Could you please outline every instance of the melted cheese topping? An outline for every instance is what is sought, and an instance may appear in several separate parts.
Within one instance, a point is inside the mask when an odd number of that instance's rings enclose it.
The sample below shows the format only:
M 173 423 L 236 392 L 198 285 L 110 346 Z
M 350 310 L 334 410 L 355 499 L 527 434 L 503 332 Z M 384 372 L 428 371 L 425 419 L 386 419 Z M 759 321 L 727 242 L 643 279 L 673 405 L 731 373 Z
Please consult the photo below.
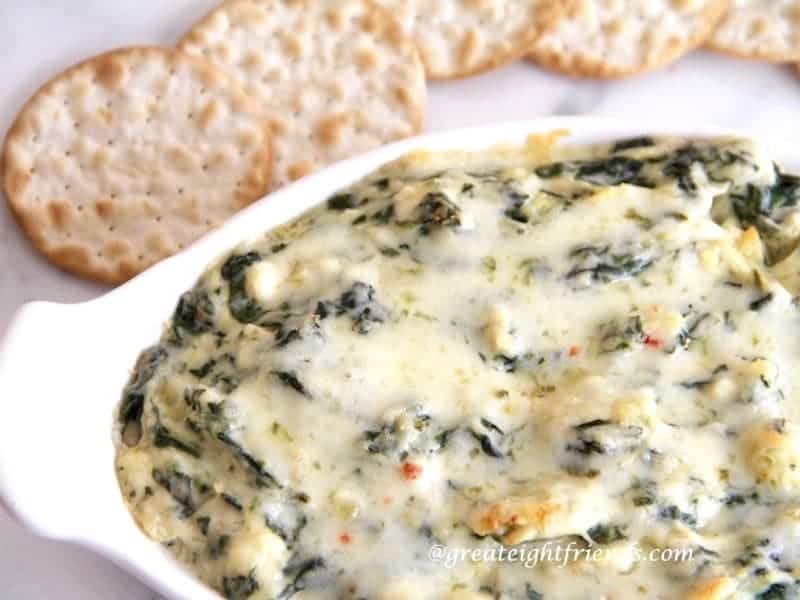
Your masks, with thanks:
M 588 148 L 567 148 L 544 162 L 529 153 L 408 157 L 377 172 L 291 224 L 237 250 L 210 268 L 194 288 L 183 295 L 160 343 L 142 354 L 119 409 L 118 479 L 138 525 L 228 598 L 537 599 L 790 598 L 797 594 L 800 571 L 800 447 L 797 362 L 800 353 L 799 314 L 791 294 L 767 273 L 757 232 L 748 234 L 733 210 L 743 190 L 777 186 L 771 161 L 749 142 L 733 139 L 706 141 L 643 138 Z M 603 549 L 602 560 L 576 559 L 565 564 L 460 561 L 449 569 L 428 559 L 433 544 L 455 549 L 533 548 L 546 542 Z M 642 561 L 641 555 L 662 548 L 693 550 L 691 561 Z

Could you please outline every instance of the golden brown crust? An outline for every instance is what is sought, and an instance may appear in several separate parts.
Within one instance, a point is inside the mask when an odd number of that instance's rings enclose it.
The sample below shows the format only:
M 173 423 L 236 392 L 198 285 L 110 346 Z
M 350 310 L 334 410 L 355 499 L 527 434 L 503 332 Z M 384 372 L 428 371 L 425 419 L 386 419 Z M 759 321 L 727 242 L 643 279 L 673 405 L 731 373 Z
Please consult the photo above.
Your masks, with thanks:
M 174 50 L 151 47 L 128 47 L 111 51 L 76 64 L 47 82 L 27 101 L 7 133 L 2 150 L 3 186 L 11 212 L 36 249 L 52 262 L 72 274 L 110 284 L 121 283 L 185 245 L 217 223 L 220 210 L 215 207 L 214 218 L 197 215 L 204 225 L 182 230 L 170 205 L 169 172 L 164 174 L 165 184 L 153 156 L 138 156 L 139 149 L 117 142 L 116 129 L 109 129 L 107 145 L 100 146 L 83 134 L 83 124 L 76 121 L 68 127 L 42 116 L 42 106 L 63 106 L 62 113 L 69 119 L 73 97 L 83 101 L 93 88 L 108 96 L 108 100 L 94 110 L 96 121 L 88 125 L 100 128 L 133 127 L 137 117 L 148 123 L 171 106 L 158 98 L 138 114 L 128 117 L 115 101 L 133 78 L 129 61 L 159 61 L 168 69 L 167 80 L 184 66 L 189 76 L 234 96 L 232 110 L 255 116 L 261 112 L 226 75 L 202 60 Z M 247 173 L 235 190 L 231 184 L 226 215 L 268 193 L 271 175 L 270 131 L 259 118 L 252 119 L 260 128 L 256 148 L 242 153 L 252 157 Z M 146 242 L 149 230 L 155 230 L 172 219 L 172 231 L 157 248 Z M 152 180 L 147 193 L 134 198 L 126 195 L 126 181 Z M 175 161 L 176 173 L 194 174 L 191 165 L 198 162 L 190 153 Z M 111 164 L 111 152 L 129 151 L 124 160 Z M 76 161 L 81 153 L 79 168 L 67 173 L 71 160 Z M 199 120 L 191 134 L 207 129 Z M 45 144 L 43 152 L 31 152 L 41 140 Z M 170 151 L 186 154 L 179 145 Z M 110 188 L 102 193 L 100 181 Z M 66 148 L 60 154 L 50 147 Z M 189 149 L 196 138 L 185 141 Z M 62 190 L 56 197 L 53 188 Z
M 693 586 L 688 592 L 686 596 L 686 600 L 723 600 L 730 597 L 735 590 L 736 586 L 734 581 L 727 577 L 718 577 L 701 581 Z
M 578 53 L 572 55 L 551 51 L 545 48 L 532 45 L 527 55 L 527 59 L 540 66 L 575 78 L 615 79 L 644 74 L 658 69 L 676 61 L 686 54 L 706 43 L 725 14 L 727 10 L 729 0 L 716 0 L 716 2 L 710 2 L 706 8 L 702 20 L 703 26 L 696 29 L 683 44 L 672 44 L 668 51 L 664 52 L 650 61 L 633 68 L 624 68 L 613 64 L 600 57 Z

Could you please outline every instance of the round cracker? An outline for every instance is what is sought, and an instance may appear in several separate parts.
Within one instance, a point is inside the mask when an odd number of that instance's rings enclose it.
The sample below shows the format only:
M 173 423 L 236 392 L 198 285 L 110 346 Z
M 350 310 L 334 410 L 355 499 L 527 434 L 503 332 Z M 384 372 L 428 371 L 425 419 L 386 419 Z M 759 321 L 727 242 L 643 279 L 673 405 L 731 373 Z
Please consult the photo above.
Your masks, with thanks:
M 388 13 L 366 0 L 232 0 L 221 5 L 193 27 L 179 45 L 183 51 L 206 58 L 235 76 L 266 109 L 273 129 L 275 184 L 283 185 L 331 163 L 421 131 L 425 109 L 426 91 L 423 68 L 414 45 Z
M 728 0 L 614 0 L 572 0 L 565 16 L 553 30 L 545 35 L 533 46 L 529 56 L 536 64 L 573 76 L 608 78 L 629 76 L 655 69 L 674 61 L 706 41 L 726 10 Z
M 51 261 L 71 273 L 109 283 L 121 283 L 154 263 L 178 251 L 269 190 L 270 177 L 270 134 L 259 108 L 231 78 L 205 62 L 174 50 L 140 47 L 115 50 L 76 65 L 44 85 L 25 105 L 6 137 L 3 155 L 5 192 L 13 213 L 35 246 Z
M 497 68 L 523 56 L 545 32 L 556 25 L 562 13 L 562 0 L 377 0 L 401 21 L 405 30 L 414 38 L 423 60 L 428 78 L 438 80 L 468 77 Z
M 732 0 L 729 11 L 709 41 L 708 46 L 717 51 L 743 58 L 780 62 L 800 61 L 800 0 Z

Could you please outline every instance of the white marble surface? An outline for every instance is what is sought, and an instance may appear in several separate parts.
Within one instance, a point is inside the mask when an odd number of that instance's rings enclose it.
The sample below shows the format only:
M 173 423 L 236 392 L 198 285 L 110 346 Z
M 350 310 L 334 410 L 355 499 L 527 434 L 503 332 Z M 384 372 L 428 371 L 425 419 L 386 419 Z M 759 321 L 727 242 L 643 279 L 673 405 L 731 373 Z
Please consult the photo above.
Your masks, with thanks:
M 748 63 L 700 52 L 661 72 L 625 81 L 601 83 L 576 81 L 546 73 L 526 64 L 518 64 L 476 79 L 432 86 L 427 129 L 438 130 L 542 115 L 587 113 L 658 120 L 705 120 L 765 137 L 796 137 L 800 131 L 800 77 L 790 68 Z M 172 44 L 187 24 L 216 4 L 214 0 L 0 0 L 0 124 L 5 131 L 22 102 L 48 77 L 81 58 L 116 46 L 146 43 Z M 38 540 L 12 523 L 0 512 L 0 596 L 14 600 L 57 598 L 64 600 L 153 600 L 154 594 L 106 561 L 65 544 Z M 60 273 L 40 259 L 31 249 L 2 202 L 0 209 L 0 336 L 15 310 L 27 300 L 40 299 L 68 302 L 85 300 L 102 293 L 105 289 Z

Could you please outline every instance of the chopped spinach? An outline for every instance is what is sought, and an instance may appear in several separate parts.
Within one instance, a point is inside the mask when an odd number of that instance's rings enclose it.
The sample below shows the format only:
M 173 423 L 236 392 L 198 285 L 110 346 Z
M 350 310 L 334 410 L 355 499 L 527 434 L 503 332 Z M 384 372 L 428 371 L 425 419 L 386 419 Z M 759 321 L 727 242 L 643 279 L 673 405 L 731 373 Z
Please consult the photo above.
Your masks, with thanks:
M 217 434 L 217 439 L 230 448 L 239 459 L 256 475 L 259 484 L 268 487 L 282 487 L 275 477 L 271 473 L 265 469 L 263 462 L 257 459 L 246 451 L 243 446 L 234 440 L 228 433 L 221 432 Z
M 221 268 L 221 277 L 229 283 L 229 297 L 228 304 L 230 312 L 241 323 L 254 323 L 267 311 L 254 300 L 247 295 L 245 288 L 246 269 L 253 264 L 262 260 L 262 256 L 258 252 L 251 251 L 244 254 L 230 256 Z
M 311 583 L 309 580 L 314 574 L 322 570 L 326 567 L 325 561 L 319 557 L 291 562 L 284 570 L 284 575 L 292 579 L 291 583 L 278 595 L 278 600 L 286 600 L 298 593 L 308 588 Z
M 222 534 L 208 542 L 208 552 L 211 560 L 216 560 L 226 555 L 226 553 L 231 540 L 230 536 L 226 534 Z
M 688 349 L 693 341 L 701 339 L 708 325 L 714 322 L 714 319 L 710 313 L 698 313 L 694 309 L 690 309 L 684 316 L 685 320 L 691 324 L 681 329 L 677 336 L 677 340 L 675 345 L 669 352 L 673 352 L 679 348 Z
M 658 515 L 660 519 L 667 520 L 679 521 L 691 527 L 696 526 L 697 520 L 695 516 L 690 513 L 684 512 L 674 505 L 670 505 L 665 507 L 660 508 Z
M 773 583 L 766 589 L 755 596 L 755 600 L 790 600 L 798 597 L 797 591 L 792 591 L 792 590 L 787 583 Z
M 639 316 L 632 316 L 621 322 L 613 321 L 600 324 L 599 328 L 600 350 L 605 353 L 630 349 L 635 344 L 643 343 L 644 337 L 641 324 L 641 320 Z
M 753 301 L 749 305 L 749 309 L 752 311 L 759 311 L 768 304 L 774 299 L 774 294 L 770 292 L 763 296 Z
M 222 493 L 221 496 L 222 500 L 230 507 L 239 512 L 243 512 L 243 506 L 241 502 L 236 498 L 226 493 Z
M 243 277 L 246 269 L 251 265 L 262 260 L 262 256 L 257 252 L 251 251 L 244 254 L 234 255 L 228 258 L 221 268 L 221 275 L 223 279 L 230 282 Z
M 240 384 L 240 380 L 237 373 L 235 356 L 228 351 L 214 358 L 209 359 L 204 363 L 196 368 L 189 369 L 189 373 L 201 380 L 206 380 L 212 385 L 220 389 L 223 393 L 228 394 L 234 391 Z
M 561 176 L 565 171 L 565 165 L 561 162 L 551 164 L 538 167 L 533 170 L 537 176 L 546 179 L 553 178 Z
M 731 191 L 730 196 L 735 215 L 745 227 L 753 225 L 760 226 L 762 216 L 773 220 L 780 209 L 796 206 L 800 200 L 800 177 L 783 173 L 776 165 L 775 170 L 775 181 L 771 186 L 759 187 L 751 183 Z
M 367 199 L 358 198 L 354 193 L 343 193 L 335 195 L 328 199 L 327 206 L 329 210 L 342 211 L 349 209 L 353 209 L 366 203 Z
M 393 218 L 395 213 L 393 204 L 387 204 L 384 208 L 377 211 L 370 216 L 371 220 L 379 224 L 388 224 Z
M 177 438 L 164 426 L 159 425 L 155 428 L 153 444 L 156 448 L 171 448 L 187 454 L 196 458 L 200 458 L 201 452 L 199 449 Z
M 526 582 L 525 587 L 525 600 L 543 600 L 544 596 L 534 588 L 532 584 Z
M 195 368 L 189 369 L 189 373 L 198 378 L 198 379 L 202 379 L 209 375 L 217 363 L 216 359 L 213 358 L 208 360 L 199 367 Z
M 565 450 L 583 455 L 597 454 L 604 455 L 610 455 L 632 451 L 640 445 L 644 429 L 638 426 L 624 426 L 607 420 L 597 419 L 589 422 L 582 423 L 574 427 L 575 439 L 567 443 Z
M 613 144 L 611 152 L 616 153 L 628 150 L 654 146 L 656 141 L 652 137 L 646 136 L 642 136 L 618 141 Z
M 175 338 L 180 345 L 189 335 L 198 335 L 210 331 L 214 324 L 214 305 L 205 290 L 198 288 L 183 294 L 180 298 L 172 319 L 172 325 Z
M 479 443 L 484 454 L 493 458 L 505 458 L 509 453 L 509 439 L 506 433 L 498 426 L 486 418 L 481 418 L 479 423 L 474 424 L 470 429 L 470 433 Z
M 341 315 L 348 314 L 352 320 L 354 332 L 364 335 L 370 333 L 376 326 L 383 323 L 388 319 L 389 313 L 387 309 L 375 299 L 376 293 L 374 286 L 357 280 L 352 287 L 341 295 L 336 304 L 337 314 Z
M 438 192 L 432 192 L 427 194 L 417 208 L 418 220 L 423 225 L 423 232 L 429 231 L 431 227 L 459 227 L 462 223 L 461 209 L 450 200 L 444 193 Z
M 613 186 L 625 183 L 640 185 L 644 182 L 639 177 L 645 162 L 622 156 L 615 156 L 605 159 L 577 162 L 576 178 L 598 186 Z
M 198 527 L 203 535 L 208 536 L 209 526 L 210 528 L 211 518 L 208 516 L 197 517 L 196 522 Z
M 228 600 L 245 600 L 250 597 L 259 590 L 260 586 L 254 572 L 250 572 L 247 576 L 225 576 L 223 579 L 223 593 Z
M 203 483 L 199 483 L 186 474 L 176 470 L 166 470 L 154 468 L 151 473 L 153 480 L 161 487 L 165 489 L 180 507 L 179 518 L 184 519 L 191 517 L 196 511 L 201 502 L 209 491 L 209 487 Z
M 141 419 L 144 411 L 145 395 L 145 387 L 155 374 L 156 370 L 166 359 L 168 355 L 166 349 L 160 345 L 156 345 L 142 352 L 139 356 L 132 375 L 123 392 L 123 397 L 118 414 L 118 420 L 123 426 L 123 440 L 134 445 L 141 439 Z
M 527 223 L 530 221 L 530 217 L 522 209 L 530 198 L 529 194 L 524 194 L 510 189 L 506 194 L 510 201 L 510 205 L 504 212 L 505 216 L 520 223 Z
M 574 261 L 574 267 L 564 276 L 569 280 L 588 276 L 590 282 L 607 284 L 623 279 L 633 278 L 645 271 L 653 265 L 655 259 L 648 254 L 620 253 L 612 252 L 610 246 L 594 246 L 590 245 L 576 248 L 571 251 L 569 257 Z
M 518 366 L 519 358 L 518 356 L 508 356 L 501 354 L 494 355 L 490 361 L 483 353 L 479 352 L 479 356 L 483 362 L 487 363 L 491 362 L 496 370 L 501 372 L 512 373 L 516 371 Z
M 648 493 L 638 496 L 634 497 L 632 501 L 634 505 L 638 507 L 647 506 L 654 504 L 656 500 L 654 496 Z
M 587 533 L 590 539 L 597 544 L 606 545 L 613 543 L 617 541 L 627 539 L 624 526 L 608 524 L 599 524 L 589 529 Z
M 414 405 L 403 410 L 391 421 L 383 424 L 380 428 L 366 431 L 364 435 L 365 449 L 372 454 L 378 454 L 401 461 L 405 460 L 409 455 L 426 454 L 434 454 L 445 448 L 453 431 L 452 429 L 435 428 L 432 417 L 424 412 L 421 405 Z
M 281 320 L 270 321 L 261 323 L 261 325 L 270 330 L 275 334 L 276 344 L 275 348 L 283 348 L 296 341 L 315 337 L 322 337 L 320 325 L 320 321 L 325 319 L 329 314 L 329 307 L 328 303 L 320 301 L 314 311 L 311 315 L 288 316 Z
M 311 398 L 312 397 L 308 390 L 302 383 L 294 372 L 282 371 L 273 371 L 273 374 L 283 385 L 292 389 L 301 395 L 307 398 Z
M 287 547 L 290 547 L 296 543 L 302 531 L 308 523 L 307 517 L 295 510 L 291 518 L 287 519 L 284 515 L 284 523 L 265 514 L 265 524 L 270 530 L 283 540 Z

